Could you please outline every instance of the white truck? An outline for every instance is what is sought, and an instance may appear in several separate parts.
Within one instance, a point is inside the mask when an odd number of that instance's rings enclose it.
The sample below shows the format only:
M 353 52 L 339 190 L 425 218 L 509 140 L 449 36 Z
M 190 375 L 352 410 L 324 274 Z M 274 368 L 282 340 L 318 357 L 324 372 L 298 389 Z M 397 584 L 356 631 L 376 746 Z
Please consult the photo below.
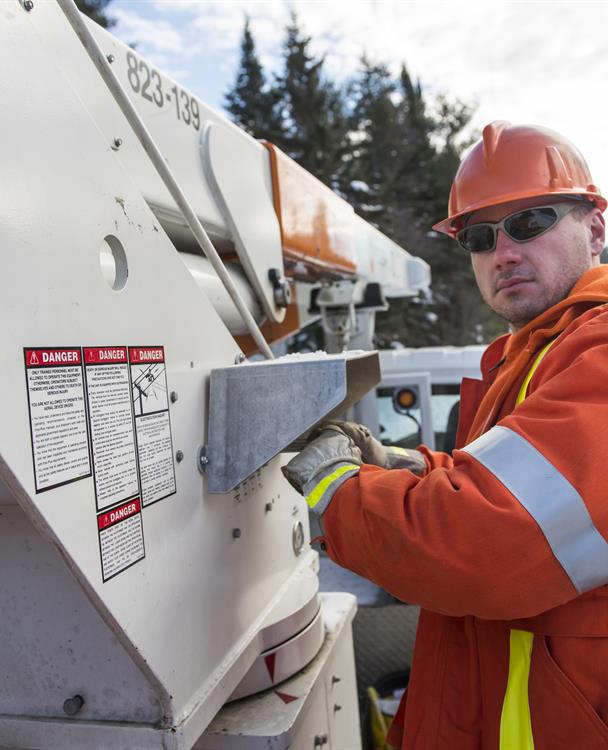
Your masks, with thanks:
M 357 217 L 348 205 L 271 145 L 256 142 L 117 39 L 79 15 L 71 0 L 4 0 L 0 4 L 0 80 L 2 164 L 0 243 L 3 252 L 0 386 L 4 402 L 0 436 L 0 748 L 16 750 L 176 750 L 359 749 L 350 625 L 356 606 L 349 594 L 318 595 L 318 555 L 310 547 L 306 506 L 281 477 L 282 455 L 325 418 L 348 408 L 379 381 L 377 356 L 365 352 L 273 358 L 266 341 L 276 340 L 304 326 L 318 310 L 329 330 L 328 351 L 369 347 L 375 311 L 391 296 L 413 295 L 430 283 L 428 267 Z M 270 358 L 265 363 L 242 362 L 254 345 Z

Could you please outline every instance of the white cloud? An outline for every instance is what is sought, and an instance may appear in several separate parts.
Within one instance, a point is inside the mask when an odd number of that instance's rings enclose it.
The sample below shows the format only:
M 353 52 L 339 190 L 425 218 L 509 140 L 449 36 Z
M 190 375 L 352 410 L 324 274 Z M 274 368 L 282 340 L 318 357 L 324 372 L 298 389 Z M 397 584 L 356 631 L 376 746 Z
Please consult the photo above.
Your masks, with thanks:
M 112 10 L 111 14 L 117 21 L 116 32 L 124 39 L 136 43 L 141 47 L 144 54 L 158 51 L 169 52 L 175 54 L 180 54 L 183 48 L 182 37 L 175 27 L 167 21 L 152 21 L 135 12 L 118 7 Z

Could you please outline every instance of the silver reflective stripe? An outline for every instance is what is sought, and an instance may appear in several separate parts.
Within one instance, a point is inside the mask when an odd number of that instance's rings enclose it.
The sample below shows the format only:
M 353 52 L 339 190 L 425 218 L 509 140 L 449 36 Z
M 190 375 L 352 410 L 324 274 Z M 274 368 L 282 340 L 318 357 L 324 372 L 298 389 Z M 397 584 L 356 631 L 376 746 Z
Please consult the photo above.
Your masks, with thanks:
M 538 450 L 519 434 L 505 427 L 495 426 L 489 431 L 463 448 L 490 471 L 516 498 L 526 509 L 539 525 L 553 552 L 580 594 L 608 582 L 608 543 L 595 527 L 583 500 L 575 488 Z

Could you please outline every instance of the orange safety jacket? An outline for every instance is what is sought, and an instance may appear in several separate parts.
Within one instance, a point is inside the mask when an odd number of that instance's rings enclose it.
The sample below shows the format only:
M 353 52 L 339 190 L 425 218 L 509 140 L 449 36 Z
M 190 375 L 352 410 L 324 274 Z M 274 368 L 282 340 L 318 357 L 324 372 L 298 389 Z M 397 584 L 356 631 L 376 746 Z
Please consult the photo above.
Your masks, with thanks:
M 332 560 L 375 582 L 401 600 L 422 605 L 409 686 L 389 735 L 390 744 L 409 750 L 597 750 L 608 748 L 608 573 L 608 297 L 608 267 L 596 267 L 585 273 L 567 297 L 511 336 L 503 336 L 490 345 L 482 359 L 483 381 L 464 379 L 461 389 L 461 408 L 457 444 L 453 457 L 421 447 L 429 467 L 423 478 L 405 470 L 385 470 L 366 465 L 338 488 L 322 517 L 325 547 Z

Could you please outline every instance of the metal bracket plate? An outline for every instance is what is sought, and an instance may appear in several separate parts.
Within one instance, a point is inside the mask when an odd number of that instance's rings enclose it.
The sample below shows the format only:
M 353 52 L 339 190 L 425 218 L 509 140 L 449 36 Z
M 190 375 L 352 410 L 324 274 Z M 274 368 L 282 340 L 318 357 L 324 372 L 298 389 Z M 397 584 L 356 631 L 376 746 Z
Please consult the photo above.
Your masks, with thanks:
M 321 352 L 307 355 L 289 355 L 276 360 L 217 369 L 211 371 L 206 475 L 208 479 L 208 492 L 225 493 L 234 488 L 280 452 L 299 449 L 296 441 L 308 434 L 323 421 L 340 414 L 355 403 L 380 380 L 378 352 L 347 352 L 332 356 Z

